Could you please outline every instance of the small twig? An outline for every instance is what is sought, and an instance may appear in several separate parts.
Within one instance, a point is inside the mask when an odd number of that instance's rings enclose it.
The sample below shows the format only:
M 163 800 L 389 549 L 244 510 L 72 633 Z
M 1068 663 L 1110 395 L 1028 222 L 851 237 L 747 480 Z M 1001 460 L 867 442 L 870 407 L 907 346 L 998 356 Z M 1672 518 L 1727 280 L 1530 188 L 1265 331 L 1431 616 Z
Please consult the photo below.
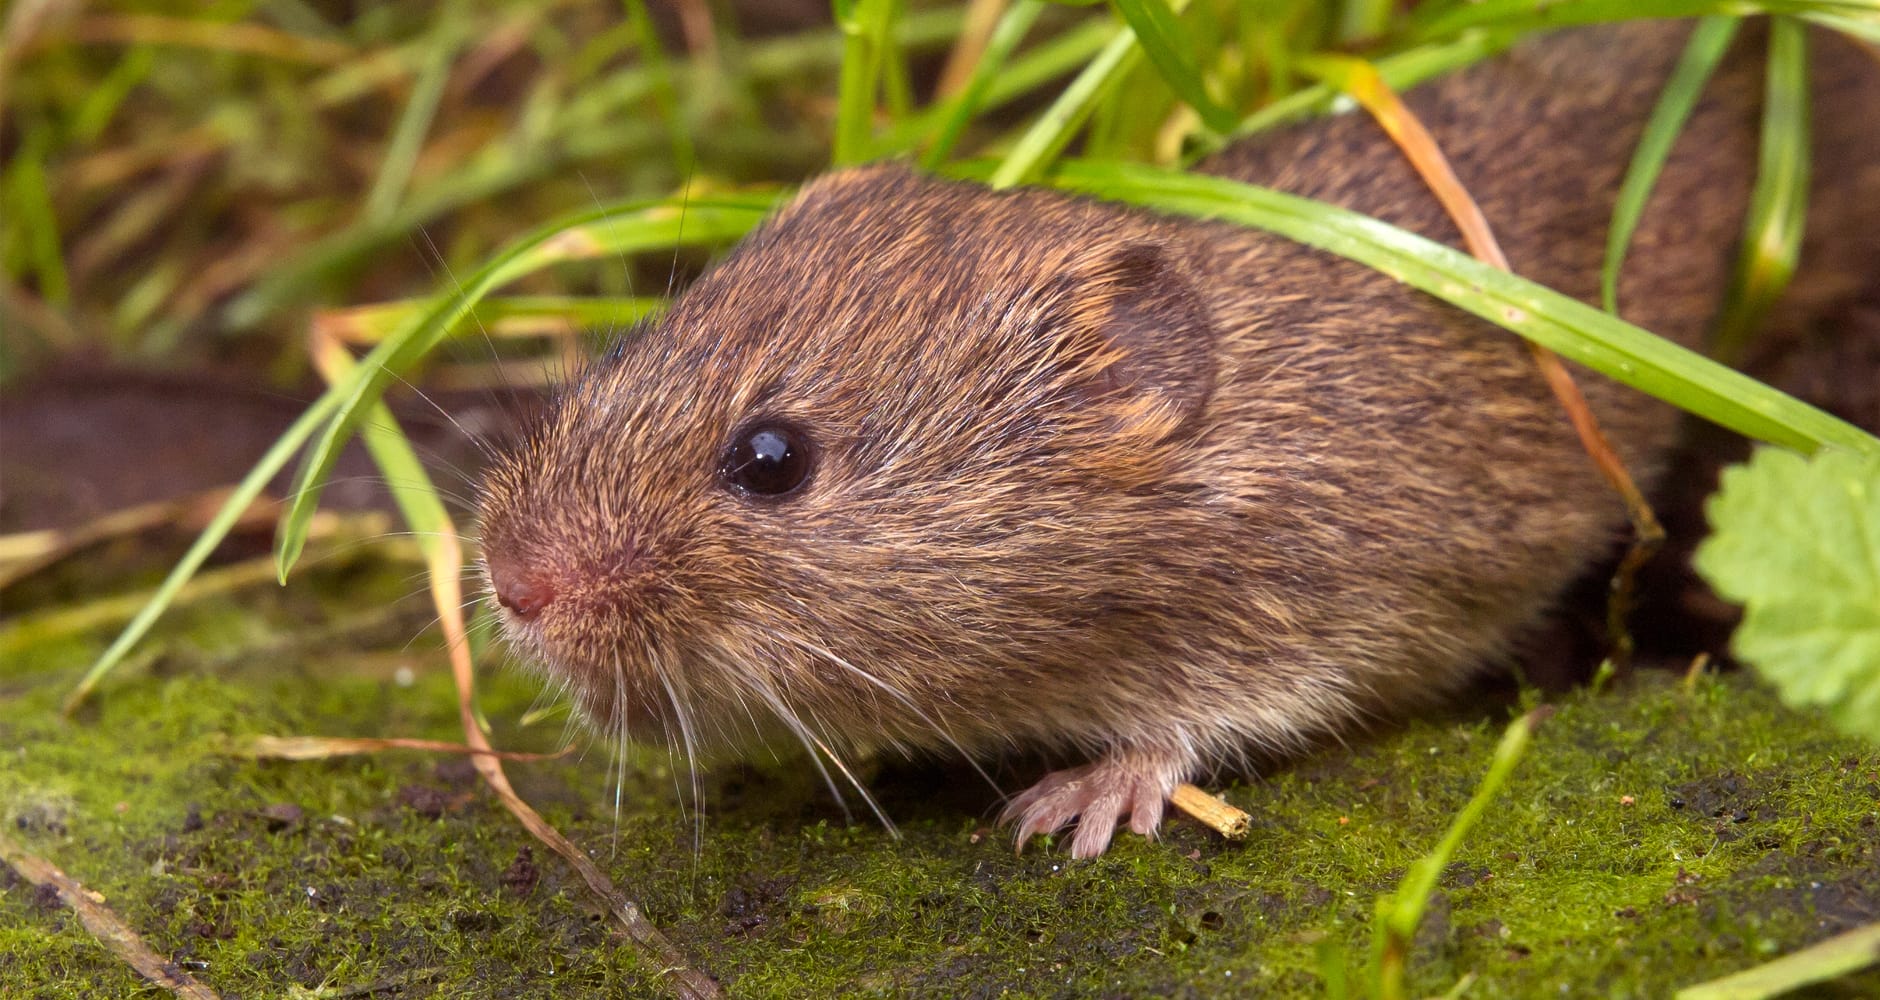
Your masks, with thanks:
M 1707 671 L 1711 662 L 1711 655 L 1707 652 L 1699 652 L 1693 658 L 1683 677 L 1682 684 L 1684 690 L 1687 694 L 1695 691 L 1697 684 Z
M 91 15 L 74 22 L 68 29 L 45 32 L 33 40 L 40 47 L 67 40 L 96 44 L 164 45 L 249 54 L 280 61 L 329 65 L 345 61 L 356 54 L 352 47 L 328 40 L 295 35 L 262 25 L 142 14 Z
M 1366 108 L 1396 143 L 1453 219 L 1472 255 L 1501 271 L 1513 273 L 1481 210 L 1454 173 L 1432 136 L 1371 64 L 1354 58 L 1318 57 L 1308 64 Z M 1666 535 L 1645 497 L 1604 434 L 1573 377 L 1555 353 L 1530 341 L 1524 341 L 1552 392 L 1561 403 L 1589 458 L 1623 501 L 1634 532 L 1633 540 L 1610 581 L 1606 623 L 1612 646 L 1611 658 L 1618 671 L 1627 670 L 1635 644 L 1624 620 L 1631 606 L 1638 570 L 1659 548 Z
M 134 929 L 105 904 L 102 898 L 49 862 L 27 852 L 4 834 L 0 832 L 0 859 L 23 879 L 34 886 L 53 889 L 61 901 L 75 913 L 88 931 L 106 948 L 132 967 L 145 980 L 185 1000 L 218 1000 L 218 994 L 151 949 Z
M 1174 807 L 1230 841 L 1239 841 L 1246 838 L 1251 828 L 1251 815 L 1192 784 L 1185 783 L 1178 786 L 1171 795 L 1170 802 Z
M 464 560 L 460 538 L 449 516 L 440 509 L 435 514 L 425 513 L 424 550 L 431 594 L 450 661 L 470 761 L 499 800 L 531 834 L 571 864 L 612 917 L 612 931 L 637 946 L 675 994 L 685 1000 L 707 1000 L 723 996 L 714 981 L 691 967 L 688 961 L 586 855 L 544 819 L 515 792 L 504 773 L 501 754 L 494 750 L 480 724 L 474 698 L 474 670 L 463 609 L 462 575 Z M 343 343 L 333 338 L 329 330 L 311 326 L 308 333 L 308 352 L 315 366 L 330 383 L 338 384 L 355 363 Z
M 954 97 L 964 88 L 980 60 L 993 33 L 1010 0 L 970 0 L 958 38 L 939 75 L 935 90 L 935 105 L 940 104 Z
M 493 793 L 530 833 L 572 865 L 593 894 L 604 904 L 612 919 L 612 930 L 643 950 L 677 996 L 687 1000 L 706 1000 L 723 996 L 715 981 L 697 970 L 585 854 L 543 818 L 515 792 L 478 721 L 474 700 L 474 671 L 462 612 L 461 574 L 463 562 L 459 537 L 447 526 L 438 534 L 433 564 L 430 568 L 431 590 L 439 615 L 459 696 L 459 708 L 467 745 L 477 752 L 469 758 Z
M 94 544 L 170 525 L 187 532 L 199 531 L 228 499 L 232 490 L 224 487 L 180 498 L 144 504 L 109 512 L 81 525 L 65 529 L 50 529 L 0 536 L 0 588 L 4 588 Z M 276 516 L 271 499 L 262 498 L 248 508 L 237 525 L 238 530 L 270 525 Z
M 389 750 L 410 750 L 471 756 L 490 756 L 512 761 L 530 762 L 558 759 L 569 755 L 574 749 L 572 744 L 555 753 L 537 753 L 483 749 L 453 742 L 404 738 L 364 738 L 307 736 L 293 737 L 259 735 L 232 744 L 226 749 L 230 755 L 253 758 L 304 761 L 383 752 Z

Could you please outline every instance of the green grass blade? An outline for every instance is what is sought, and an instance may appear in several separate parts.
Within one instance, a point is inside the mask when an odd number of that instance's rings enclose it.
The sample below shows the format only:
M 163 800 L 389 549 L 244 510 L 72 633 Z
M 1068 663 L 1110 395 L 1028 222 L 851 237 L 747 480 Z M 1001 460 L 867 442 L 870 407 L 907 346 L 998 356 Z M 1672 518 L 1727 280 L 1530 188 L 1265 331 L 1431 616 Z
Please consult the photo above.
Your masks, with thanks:
M 844 44 L 838 94 L 834 166 L 841 167 L 863 162 L 871 156 L 870 146 L 885 47 L 893 27 L 895 8 L 894 0 L 835 0 L 835 17 L 844 39 Z
M 1810 108 L 1806 27 L 1791 18 L 1772 19 L 1757 175 L 1746 220 L 1741 253 L 1713 341 L 1712 355 L 1725 363 L 1733 363 L 1766 314 L 1787 287 L 1797 265 L 1805 226 L 1810 167 Z
M 1855 25 L 1880 26 L 1880 5 L 1871 0 L 1482 0 L 1478 2 L 1428 8 L 1428 15 L 1413 18 L 1413 36 L 1422 39 L 1448 37 L 1466 29 L 1489 26 L 1526 31 L 1593 23 L 1646 18 L 1685 18 L 1709 16 L 1744 16 L 1760 12 L 1838 18 Z
M 1378 960 L 1376 995 L 1394 1000 L 1407 996 L 1403 978 L 1409 962 L 1408 951 L 1442 873 L 1470 831 L 1478 823 L 1532 743 L 1533 731 L 1552 709 L 1542 707 L 1515 720 L 1506 729 L 1496 749 L 1489 768 L 1472 797 L 1455 816 L 1441 841 L 1433 850 L 1413 863 L 1395 892 L 1377 901 L 1373 956 Z
M 1044 9 L 1043 0 L 1019 0 L 1001 15 L 967 83 L 946 107 L 936 135 L 920 161 L 925 168 L 933 169 L 946 160 L 968 123 L 979 110 L 989 88 L 1000 75 L 1012 53 Z
M 338 401 L 330 392 L 317 400 L 287 429 L 240 482 L 225 503 L 149 599 L 89 669 L 66 699 L 65 710 L 69 713 L 115 668 L 143 637 L 229 533 L 245 511 L 333 411 Z
M 1339 207 L 1217 177 L 1184 174 L 1135 165 L 1074 161 L 1060 164 L 1048 182 L 1063 189 L 1170 213 L 1223 220 L 1264 229 L 1367 265 L 1510 330 L 1571 360 L 1748 436 L 1808 452 L 1830 443 L 1867 454 L 1880 453 L 1880 439 L 1783 393 L 1568 296 L 1491 267 L 1450 247 Z
M 69 302 L 69 283 L 60 242 L 58 225 L 43 160 L 52 135 L 48 126 L 34 128 L 8 165 L 4 186 L 5 196 L 0 205 L 9 217 L 9 232 L 0 233 L 0 252 L 19 255 L 19 260 L 8 259 L 5 263 L 7 270 L 32 274 L 43 297 L 51 304 L 63 306 Z M 16 239 L 21 244 L 16 251 L 11 245 Z
M 690 177 L 696 160 L 695 150 L 687 123 L 681 112 L 681 103 L 669 60 L 655 30 L 644 0 L 627 0 L 625 5 L 628 22 L 631 27 L 644 64 L 653 84 L 653 93 L 668 130 L 676 167 L 682 177 Z
M 994 74 L 975 110 L 981 112 L 1002 106 L 1051 82 L 1071 74 L 1089 63 L 1114 37 L 1116 27 L 1104 19 L 1091 19 L 1057 35 L 1043 39 Z M 885 133 L 882 142 L 886 149 L 901 150 L 921 145 L 921 137 L 933 134 L 941 127 L 951 105 L 930 108 L 909 118 Z
M 775 204 L 776 195 L 729 195 L 703 199 L 639 202 L 587 212 L 546 227 L 510 245 L 401 330 L 372 349 L 346 377 L 334 383 L 324 397 L 339 400 L 324 429 L 305 454 L 276 537 L 277 569 L 283 580 L 304 547 L 307 528 L 342 446 L 352 436 L 363 413 L 379 399 L 389 381 L 402 374 L 465 321 L 480 301 L 496 288 L 559 261 L 627 254 L 650 248 L 730 242 L 750 231 Z
M 1141 61 L 1142 52 L 1132 32 L 1125 27 L 1116 30 L 1107 43 L 1019 140 L 991 176 L 990 183 L 993 188 L 1004 188 L 1033 181 L 1062 150 L 1108 92 Z
M 1815 14 L 1802 14 L 1803 19 L 1818 25 L 1850 36 L 1874 45 L 1880 45 L 1880 18 L 1872 18 L 1865 20 L 1834 14 Z
M 365 202 L 363 217 L 380 224 L 393 215 L 414 169 L 425 138 L 430 129 L 454 64 L 461 39 L 454 12 L 447 8 L 432 33 L 432 43 L 427 46 L 425 58 L 405 107 L 399 118 Z
M 1380 37 L 1388 29 L 1394 5 L 1390 0 L 1343 0 L 1338 6 L 1335 22 L 1335 37 L 1341 47 L 1352 46 Z
M 1621 186 L 1610 225 L 1601 285 L 1602 304 L 1607 311 L 1617 314 L 1617 284 L 1629 243 L 1657 178 L 1677 138 L 1706 85 L 1734 37 L 1740 21 L 1734 18 L 1711 17 L 1703 19 L 1696 28 L 1649 118 Z
M 438 539 L 443 532 L 456 530 L 443 501 L 406 435 L 384 402 L 373 404 L 361 426 L 361 436 L 416 544 L 430 562 L 437 554 Z
M 1194 109 L 1209 128 L 1218 132 L 1232 129 L 1236 123 L 1236 115 L 1211 97 L 1193 57 L 1196 47 L 1168 3 L 1163 0 L 1113 0 L 1113 6 L 1130 26 L 1140 46 L 1160 75 L 1182 101 Z
M 1475 63 L 1504 51 L 1516 38 L 1511 32 L 1475 32 L 1456 40 L 1420 46 L 1376 61 L 1374 67 L 1393 90 L 1407 90 L 1429 79 Z M 1337 89 L 1324 84 L 1316 84 L 1301 89 L 1264 107 L 1243 119 L 1225 137 L 1203 133 L 1196 136 L 1197 150 L 1191 161 L 1224 148 L 1229 142 L 1330 111 L 1343 96 Z
M 646 296 L 585 296 L 541 295 L 490 297 L 476 303 L 467 322 L 486 328 L 511 320 L 561 321 L 574 327 L 607 329 L 627 327 L 663 308 L 665 299 Z M 351 309 L 345 313 L 345 327 L 349 338 L 383 339 L 409 323 L 434 304 L 433 298 L 390 301 Z
M 1674 1000 L 1764 1000 L 1789 994 L 1809 985 L 1826 982 L 1870 967 L 1880 961 L 1880 923 L 1872 923 L 1838 935 L 1773 961 L 1704 983 L 1684 988 L 1674 995 Z

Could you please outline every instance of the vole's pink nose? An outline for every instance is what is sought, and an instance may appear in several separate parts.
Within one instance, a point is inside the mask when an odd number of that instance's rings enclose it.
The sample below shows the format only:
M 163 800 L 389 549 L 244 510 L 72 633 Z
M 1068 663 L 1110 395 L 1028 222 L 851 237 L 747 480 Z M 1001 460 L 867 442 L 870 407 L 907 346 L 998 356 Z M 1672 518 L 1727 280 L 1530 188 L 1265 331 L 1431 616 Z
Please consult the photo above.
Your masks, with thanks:
M 490 578 L 497 602 L 524 620 L 532 619 L 557 598 L 556 587 L 544 575 L 493 561 L 489 567 Z

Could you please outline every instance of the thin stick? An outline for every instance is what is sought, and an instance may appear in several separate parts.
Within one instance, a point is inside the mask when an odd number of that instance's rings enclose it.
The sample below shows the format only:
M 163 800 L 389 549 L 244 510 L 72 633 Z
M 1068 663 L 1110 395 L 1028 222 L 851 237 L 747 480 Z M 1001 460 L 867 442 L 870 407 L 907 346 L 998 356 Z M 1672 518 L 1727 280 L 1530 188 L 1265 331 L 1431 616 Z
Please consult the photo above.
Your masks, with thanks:
M 528 762 L 558 759 L 572 753 L 572 745 L 553 753 L 535 753 L 476 749 L 468 745 L 444 741 L 402 738 L 367 738 L 296 736 L 285 737 L 260 735 L 231 744 L 226 750 L 230 755 L 253 758 L 304 761 L 346 756 L 378 753 L 390 750 L 407 750 L 471 756 L 486 755 L 512 761 Z
M 935 91 L 935 103 L 939 104 L 954 97 L 964 88 L 978 63 L 997 24 L 1011 0 L 970 0 L 958 40 L 950 52 L 939 76 Z
M 501 802 L 535 838 L 564 858 L 575 870 L 611 916 L 610 933 L 625 938 L 642 952 L 649 964 L 681 1000 L 715 1000 L 723 995 L 711 978 L 692 968 L 683 953 L 666 939 L 638 908 L 584 853 L 544 819 L 513 790 L 503 769 L 501 755 L 494 750 L 480 724 L 474 701 L 474 671 L 463 610 L 462 577 L 464 562 L 460 538 L 448 514 L 438 513 L 425 547 L 430 588 L 457 690 L 461 721 L 472 764 Z M 331 337 L 328 330 L 309 329 L 309 354 L 325 379 L 337 385 L 354 363 L 343 344 Z
M 1192 784 L 1185 783 L 1178 786 L 1171 795 L 1170 802 L 1177 809 L 1231 841 L 1239 841 L 1246 838 L 1251 828 L 1251 815 Z
M 475 752 L 470 759 L 490 789 L 531 834 L 564 858 L 576 871 L 610 913 L 612 933 L 622 936 L 643 950 L 676 995 L 686 1000 L 713 1000 L 723 996 L 713 979 L 692 968 L 684 955 L 674 946 L 583 852 L 545 820 L 515 792 L 478 721 L 474 700 L 474 671 L 462 613 L 461 573 L 463 564 L 461 544 L 455 531 L 446 523 L 438 538 L 430 573 L 432 596 L 440 617 L 459 698 L 459 706 L 466 742 Z
M 34 886 L 53 889 L 63 903 L 77 915 L 84 926 L 102 945 L 129 965 L 148 982 L 186 1000 L 219 1000 L 219 995 L 149 947 L 135 930 L 104 903 L 102 898 L 49 862 L 30 853 L 0 832 L 0 859 L 23 879 Z

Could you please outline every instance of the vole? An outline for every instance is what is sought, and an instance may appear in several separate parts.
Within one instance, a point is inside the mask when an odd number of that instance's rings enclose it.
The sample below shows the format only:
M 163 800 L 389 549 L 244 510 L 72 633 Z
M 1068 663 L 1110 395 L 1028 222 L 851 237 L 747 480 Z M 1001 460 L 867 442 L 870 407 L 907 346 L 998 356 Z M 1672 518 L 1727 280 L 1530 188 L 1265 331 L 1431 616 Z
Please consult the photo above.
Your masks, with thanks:
M 484 568 L 510 642 L 571 692 L 591 724 L 621 739 L 672 741 L 705 756 L 785 738 L 833 755 L 893 748 L 989 755 L 1024 747 L 1087 755 L 1089 764 L 1050 774 L 1008 803 L 1020 840 L 1075 824 L 1073 855 L 1102 853 L 1119 822 L 1152 836 L 1175 785 L 1254 751 L 1284 751 L 1447 694 L 1545 616 L 1565 584 L 1620 539 L 1625 520 L 1517 337 L 1360 266 L 1254 230 L 1158 215 L 1036 189 L 998 193 L 884 164 L 819 178 L 638 335 L 623 338 L 562 391 L 532 434 L 489 472 L 479 515 Z M 1593 302 L 1616 189 L 1688 27 L 1639 23 L 1555 33 L 1408 95 L 1490 221 L 1517 273 Z M 1738 40 L 1659 178 L 1619 288 L 1625 318 L 1690 345 L 1700 339 L 1728 284 L 1756 162 L 1763 45 L 1752 35 Z M 1814 32 L 1817 188 L 1802 275 L 1836 278 L 1791 297 L 1804 305 L 1880 284 L 1880 67 L 1842 39 Z M 1366 116 L 1346 114 L 1230 148 L 1203 169 L 1343 205 L 1455 244 L 1454 228 L 1390 140 Z M 1675 434 L 1671 408 L 1582 371 L 1583 390 L 1636 476 L 1649 483 Z

